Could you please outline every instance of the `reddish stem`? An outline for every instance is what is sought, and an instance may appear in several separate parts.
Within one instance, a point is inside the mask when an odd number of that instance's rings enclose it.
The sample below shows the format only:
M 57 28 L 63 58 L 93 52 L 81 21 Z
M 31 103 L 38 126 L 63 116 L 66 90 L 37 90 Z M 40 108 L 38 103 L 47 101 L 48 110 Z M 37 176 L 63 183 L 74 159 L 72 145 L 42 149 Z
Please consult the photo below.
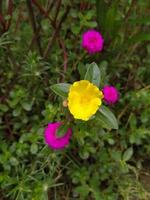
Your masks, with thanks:
M 61 38 L 59 41 L 62 49 L 63 50 L 64 64 L 64 73 L 66 73 L 67 68 L 67 64 L 68 60 L 67 57 L 67 53 L 64 42 Z
M 69 12 L 70 8 L 70 6 L 67 6 L 66 10 L 63 15 L 57 26 L 57 27 L 54 32 L 52 36 L 52 39 L 50 36 L 48 43 L 48 44 L 44 52 L 44 56 L 42 56 L 46 59 L 48 55 L 48 53 L 49 53 L 54 42 L 55 41 L 58 34 L 61 28 L 61 26 L 63 22 L 66 18 Z
M 11 0 L 9 0 L 8 5 L 7 15 L 11 16 L 10 17 L 6 24 L 5 30 L 7 31 L 9 28 L 11 24 L 13 11 L 13 1 Z
M 40 54 L 42 57 L 42 50 L 40 40 L 39 30 L 38 30 L 36 22 L 35 17 L 33 10 L 32 3 L 30 0 L 26 0 L 27 5 L 29 12 L 31 23 L 33 31 L 35 38 L 36 44 L 38 48 Z

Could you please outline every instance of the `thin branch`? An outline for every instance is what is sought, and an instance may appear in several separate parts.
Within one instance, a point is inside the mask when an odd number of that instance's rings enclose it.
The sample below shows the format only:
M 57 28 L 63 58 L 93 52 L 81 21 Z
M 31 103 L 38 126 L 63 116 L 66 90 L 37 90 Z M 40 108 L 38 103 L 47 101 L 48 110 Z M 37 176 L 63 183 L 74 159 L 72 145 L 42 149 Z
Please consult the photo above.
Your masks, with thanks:
M 18 15 L 16 21 L 16 23 L 14 33 L 16 33 L 19 27 L 19 25 L 23 17 L 22 14 L 22 10 L 23 10 L 21 6 L 19 5 L 18 11 Z
M 0 0 L 0 13 L 2 13 L 2 9 L 3 3 L 2 5 L 3 1 L 4 0 Z
M 54 23 L 56 26 L 56 22 L 57 18 L 61 5 L 61 0 L 58 0 L 56 7 L 56 13 L 54 19 Z
M 11 124 L 10 123 L 10 119 L 7 118 L 7 115 L 4 116 L 4 121 L 6 125 L 6 129 L 4 130 L 7 130 L 9 134 L 8 137 L 10 137 L 10 139 L 13 139 L 14 138 L 13 134 L 14 135 L 12 131 Z
M 66 10 L 63 15 L 60 21 L 57 26 L 55 31 L 54 32 L 51 39 L 50 37 L 48 43 L 48 44 L 44 52 L 44 56 L 42 56 L 46 59 L 48 55 L 48 53 L 49 53 L 54 42 L 55 41 L 58 34 L 61 28 L 61 26 L 63 22 L 66 18 L 69 12 L 70 8 L 70 6 L 67 6 Z
M 5 32 L 5 21 L 2 14 L 0 12 L 0 23 L 2 27 L 3 32 Z
M 8 6 L 7 15 L 11 16 L 10 17 L 7 21 L 5 29 L 7 31 L 9 28 L 11 24 L 13 12 L 13 1 L 11 0 L 8 1 Z
M 0 0 L 0 23 L 2 27 L 1 33 L 2 31 L 2 33 L 5 32 L 5 20 L 4 20 L 2 12 L 3 8 L 3 0 Z
M 65 74 L 67 70 L 67 66 L 68 58 L 66 48 L 63 40 L 61 39 L 59 39 L 59 42 L 61 47 L 63 51 L 63 56 L 64 60 L 63 67 L 64 65 L 63 71 L 64 73 L 62 77 L 61 82 L 65 81 L 64 80 L 64 74 Z
M 127 104 L 118 116 L 118 119 L 119 121 L 126 112 L 129 107 L 129 104 Z
M 30 17 L 32 27 L 35 38 L 36 44 L 38 48 L 40 54 L 42 57 L 43 52 L 42 54 L 41 42 L 40 44 L 40 38 L 39 31 L 37 27 L 35 18 L 32 5 L 31 0 L 26 0 L 27 5 Z
M 32 0 L 32 1 L 37 8 L 38 8 L 42 15 L 43 13 L 44 17 L 48 18 L 52 25 L 53 25 L 53 20 L 49 17 L 49 13 L 43 8 L 44 7 L 40 5 L 38 1 L 34 0 Z
M 137 1 L 136 0 L 132 0 L 131 4 L 125 16 L 125 22 L 126 24 L 128 20 L 132 11 L 132 9 L 135 5 Z
M 68 62 L 67 57 L 67 53 L 65 45 L 63 40 L 60 39 L 59 42 L 60 40 L 60 44 L 63 51 L 64 61 L 64 74 L 66 72 L 67 68 L 67 60 Z
M 47 13 L 49 13 L 55 4 L 57 2 L 53 0 L 50 2 L 49 0 L 47 8 Z

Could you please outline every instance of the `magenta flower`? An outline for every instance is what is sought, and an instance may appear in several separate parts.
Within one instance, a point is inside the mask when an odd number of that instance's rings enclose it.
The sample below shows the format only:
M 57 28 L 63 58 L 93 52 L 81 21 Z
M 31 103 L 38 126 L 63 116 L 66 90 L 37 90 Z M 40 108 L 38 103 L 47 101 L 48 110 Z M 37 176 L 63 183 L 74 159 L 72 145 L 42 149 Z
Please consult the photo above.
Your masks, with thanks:
M 45 143 L 49 145 L 48 146 L 52 148 L 53 149 L 61 149 L 65 147 L 69 144 L 69 141 L 71 137 L 72 133 L 72 129 L 70 128 L 69 127 L 65 135 L 61 137 L 58 137 L 56 134 L 57 130 L 62 123 L 60 122 L 56 122 L 54 123 L 49 123 L 46 129 L 45 130 L 44 135 L 45 139 Z
M 82 47 L 87 50 L 89 54 L 92 54 L 102 51 L 104 42 L 104 40 L 102 36 L 98 31 L 91 29 L 87 31 L 88 32 L 83 33 L 82 38 Z
M 105 86 L 102 91 L 104 95 L 104 101 L 109 104 L 113 104 L 117 102 L 119 98 L 119 94 L 116 88 L 112 86 Z

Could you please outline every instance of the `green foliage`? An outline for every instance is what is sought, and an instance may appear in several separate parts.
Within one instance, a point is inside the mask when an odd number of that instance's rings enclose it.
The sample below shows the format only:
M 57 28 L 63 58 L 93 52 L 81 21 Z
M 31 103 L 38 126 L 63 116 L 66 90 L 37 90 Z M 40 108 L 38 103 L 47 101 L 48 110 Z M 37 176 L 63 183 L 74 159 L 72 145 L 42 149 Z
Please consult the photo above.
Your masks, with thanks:
M 112 129 L 118 129 L 118 123 L 116 118 L 112 112 L 105 106 L 101 106 L 98 113 L 98 120 L 103 124 L 101 125 L 105 128 Z
M 58 95 L 62 97 L 67 97 L 68 95 L 69 89 L 71 85 L 67 83 L 59 83 L 61 84 L 56 84 L 51 86 L 51 90 L 52 90 Z
M 100 71 L 96 63 L 93 62 L 93 63 L 87 65 L 87 71 L 86 71 L 84 79 L 90 81 L 91 82 L 98 87 L 99 87 L 100 83 L 100 77 L 101 79 Z
M 132 158 L 133 152 L 133 148 L 132 147 L 128 148 L 124 153 L 123 156 L 123 160 L 126 161 L 130 160 L 131 156 Z
M 62 137 L 64 134 L 65 136 L 65 134 L 67 131 L 69 127 L 68 124 L 62 124 L 57 130 L 57 134 L 56 132 L 57 136 L 58 137 Z
M 7 16 L 8 1 L 0 4 L 0 10 L 5 21 L 0 20 L 0 83 L 1 87 L 0 96 L 0 199 L 19 200 L 68 200 L 72 199 L 89 200 L 150 200 L 150 184 L 149 179 L 150 129 L 149 125 L 150 107 L 150 88 L 149 84 L 150 70 L 150 59 L 149 30 L 149 4 L 148 0 L 128 1 L 91 0 L 81 1 L 50 1 L 46 0 L 32 1 L 33 19 L 25 0 L 20 1 L 16 0 L 13 3 L 13 13 Z M 102 89 L 104 85 L 110 84 L 116 86 L 120 93 L 120 101 L 115 105 L 110 107 L 103 104 L 95 116 L 88 121 L 88 123 L 76 120 L 71 125 L 73 133 L 69 147 L 60 151 L 53 151 L 45 144 L 43 134 L 47 123 L 55 121 L 67 121 L 67 109 L 62 106 L 62 100 L 67 98 L 70 84 L 84 78 L 91 81 Z M 104 50 L 96 55 L 88 55 L 81 47 L 81 34 L 89 28 L 100 30 L 105 40 Z M 60 129 L 58 134 L 63 135 L 65 131 Z M 45 51 L 48 47 L 48 55 L 44 56 Z M 62 98 L 56 98 L 54 92 Z M 68 15 L 63 16 L 66 10 Z M 142 177 L 144 173 L 146 178 Z

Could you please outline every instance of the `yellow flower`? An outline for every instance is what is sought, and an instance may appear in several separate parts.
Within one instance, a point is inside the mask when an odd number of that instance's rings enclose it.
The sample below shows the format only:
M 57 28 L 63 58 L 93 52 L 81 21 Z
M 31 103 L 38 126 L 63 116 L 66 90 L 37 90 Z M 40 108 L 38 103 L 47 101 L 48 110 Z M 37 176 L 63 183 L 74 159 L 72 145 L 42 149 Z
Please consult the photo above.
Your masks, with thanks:
M 102 102 L 101 100 L 103 97 L 103 93 L 99 90 L 97 86 L 93 85 L 93 84 L 86 80 L 82 80 L 80 81 L 74 82 L 72 86 L 70 88 L 68 98 L 68 107 L 72 115 L 77 119 L 81 119 L 87 121 L 91 116 L 95 114 Z

